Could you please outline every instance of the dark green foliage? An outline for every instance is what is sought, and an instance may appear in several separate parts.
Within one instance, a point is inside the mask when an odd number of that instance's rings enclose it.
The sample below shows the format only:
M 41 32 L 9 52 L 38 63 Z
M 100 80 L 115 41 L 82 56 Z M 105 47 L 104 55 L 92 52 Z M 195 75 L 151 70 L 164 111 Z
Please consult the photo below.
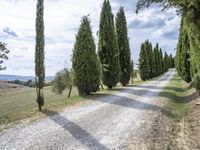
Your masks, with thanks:
M 170 68 L 175 68 L 175 62 L 173 57 L 171 53 L 169 57 L 170 61 Z
M 44 37 L 44 29 L 43 12 L 44 7 L 43 4 L 43 0 L 38 0 L 37 5 L 37 9 L 36 26 L 36 38 L 35 55 L 35 69 L 36 81 L 37 99 L 38 104 L 40 112 L 41 110 L 41 106 L 45 105 L 44 104 L 43 90 L 42 92 L 42 90 L 44 86 L 45 73 L 44 58 L 44 44 L 45 46 Z
M 0 43 L 0 72 L 2 70 L 6 70 L 6 67 L 3 67 L 2 65 L 4 62 L 4 60 L 8 60 L 8 56 L 7 55 L 10 51 L 6 48 L 6 44 L 1 42 Z
M 117 14 L 116 21 L 116 29 L 118 45 L 119 49 L 120 59 L 120 66 L 121 72 L 120 77 L 120 81 L 123 86 L 125 86 L 129 83 L 131 72 L 130 52 L 129 42 L 127 30 L 127 26 L 126 19 L 123 7 L 122 6 Z
M 164 72 L 167 72 L 169 68 L 169 57 L 167 53 L 165 51 L 164 57 L 164 61 L 163 59 L 164 65 Z
M 140 53 L 139 64 L 139 68 L 140 76 L 143 81 L 148 80 L 150 75 L 150 69 L 148 56 L 147 52 L 148 48 L 147 50 L 147 45 L 144 43 L 142 43 Z
M 182 19 L 179 41 L 177 49 L 176 60 L 176 66 L 179 76 L 185 81 L 189 83 L 192 79 L 191 78 L 191 72 L 190 68 L 191 70 L 190 57 L 190 43 L 189 38 L 187 32 L 184 27 L 184 23 Z
M 160 59 L 159 57 L 160 65 L 160 75 L 164 73 L 164 68 L 163 55 L 161 47 L 159 53 Z
M 104 84 L 109 88 L 116 86 L 119 80 L 120 69 L 119 58 L 119 53 L 116 35 L 114 25 L 113 15 L 111 11 L 111 8 L 109 0 L 105 0 L 102 7 L 100 19 L 99 33 L 99 37 L 98 50 L 100 61 L 102 65 L 102 78 L 103 84 Z
M 134 71 L 134 63 L 132 59 L 131 61 L 131 82 L 133 85 L 133 79 L 135 74 Z
M 153 77 L 156 77 L 160 75 L 160 63 L 159 59 L 160 61 L 159 50 L 159 46 L 157 42 L 155 49 L 154 47 L 154 52 L 155 66 L 155 76 Z
M 144 44 L 145 46 L 145 50 L 147 54 L 147 57 L 149 65 L 147 66 L 149 66 L 148 71 L 149 69 L 149 74 L 148 79 L 150 79 L 154 77 L 154 70 L 155 72 L 154 67 L 155 64 L 154 59 L 152 47 L 152 45 L 147 39 Z
M 157 43 L 153 51 L 152 49 L 152 45 L 147 39 L 144 44 L 143 42 L 141 46 L 141 47 L 139 63 L 139 67 L 141 79 L 144 80 L 153 79 L 151 78 L 157 77 L 162 74 L 168 71 L 169 67 L 170 69 L 172 65 L 172 60 L 174 64 L 174 62 L 172 58 L 171 60 L 167 53 L 165 53 L 165 57 L 163 58 L 162 50 L 163 49 L 159 48 L 159 44 Z M 171 55 L 170 55 L 171 57 L 173 56 Z
M 92 35 L 92 33 L 89 19 L 85 16 L 82 19 L 80 27 L 77 35 L 76 36 L 76 41 L 74 46 L 72 59 L 74 74 L 74 82 L 78 89 L 80 95 L 84 95 L 89 94 L 92 92 L 96 92 L 99 88 L 100 82 L 100 65 L 97 57 L 95 44 L 94 39 Z
M 200 88 L 200 72 L 198 73 L 196 73 L 193 78 L 192 80 L 192 84 L 198 91 Z
M 68 89 L 72 88 L 70 87 L 73 86 L 72 72 L 71 74 L 70 71 L 68 69 L 64 69 L 56 73 L 55 79 L 53 81 L 53 91 L 59 94 L 62 94 L 63 92 L 66 88 Z

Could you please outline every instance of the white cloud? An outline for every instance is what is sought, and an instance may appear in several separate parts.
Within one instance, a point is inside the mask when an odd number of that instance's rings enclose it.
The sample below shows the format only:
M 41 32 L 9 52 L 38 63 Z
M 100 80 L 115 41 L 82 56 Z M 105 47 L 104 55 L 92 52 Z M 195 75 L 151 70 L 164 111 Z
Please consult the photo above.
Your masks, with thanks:
M 54 75 L 56 72 L 64 67 L 71 67 L 71 58 L 75 37 L 80 24 L 81 16 L 90 14 L 90 17 L 93 34 L 97 43 L 96 31 L 98 30 L 100 13 L 103 0 L 45 0 L 44 14 L 46 43 L 45 48 L 46 58 L 45 62 L 46 70 L 46 75 Z M 35 32 L 36 0 L 0 0 L 0 16 L 1 20 L 0 29 L 0 41 L 7 43 L 8 47 L 11 51 L 9 55 L 10 60 L 5 63 L 7 70 L 0 72 L 7 74 L 30 75 L 34 75 L 34 62 Z M 111 0 L 111 4 L 115 15 L 121 5 L 124 6 L 126 13 L 128 25 L 130 26 L 129 31 L 129 36 L 132 53 L 132 57 L 136 63 L 138 59 L 140 45 L 144 40 L 149 39 L 154 43 L 159 42 L 165 50 L 170 52 L 176 45 L 177 40 L 175 36 L 174 37 L 170 36 L 170 33 L 176 35 L 179 27 L 180 18 L 175 16 L 175 10 L 170 10 L 166 12 L 162 12 L 157 7 L 153 7 L 147 10 L 146 9 L 136 16 L 135 11 L 135 0 L 130 1 L 128 0 Z M 2 31 L 6 28 L 10 29 L 7 31 L 13 31 L 10 33 L 16 33 L 17 36 L 12 36 Z

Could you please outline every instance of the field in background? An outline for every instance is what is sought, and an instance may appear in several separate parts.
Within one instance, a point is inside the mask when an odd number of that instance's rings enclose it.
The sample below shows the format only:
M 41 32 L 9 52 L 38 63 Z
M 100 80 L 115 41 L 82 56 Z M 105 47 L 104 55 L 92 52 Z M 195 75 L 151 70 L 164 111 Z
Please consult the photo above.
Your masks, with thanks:
M 0 82 L 0 94 L 0 130 L 9 126 L 18 121 L 28 118 L 31 120 L 33 120 L 40 117 L 46 116 L 38 111 L 38 107 L 36 101 L 36 92 L 35 88 L 24 87 L 11 84 L 6 84 L 2 82 Z M 52 93 L 52 88 L 53 87 L 49 86 L 44 88 L 45 106 L 44 104 L 43 110 L 60 111 L 61 111 L 67 106 L 73 105 L 79 103 L 77 104 L 82 104 L 79 102 L 87 102 L 85 101 L 90 99 L 87 97 L 80 97 L 76 88 L 73 87 L 71 95 L 71 97 L 67 99 L 68 91 L 64 91 L 63 95 L 59 95 L 53 92 Z M 97 96 L 99 96 L 99 93 L 111 93 L 112 91 L 119 90 L 120 84 L 119 84 L 115 90 L 108 90 L 104 85 L 104 90 L 102 91 L 97 92 Z M 134 85 L 143 83 L 139 77 L 139 74 L 138 77 L 134 79 Z M 95 95 L 96 94 L 92 95 L 94 97 Z

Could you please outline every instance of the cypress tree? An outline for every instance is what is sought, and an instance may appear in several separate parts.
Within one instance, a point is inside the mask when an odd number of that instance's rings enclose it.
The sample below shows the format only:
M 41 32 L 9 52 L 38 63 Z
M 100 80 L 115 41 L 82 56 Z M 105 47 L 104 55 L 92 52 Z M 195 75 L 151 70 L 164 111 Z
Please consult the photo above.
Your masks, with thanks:
M 190 64 L 191 66 L 190 61 L 190 45 L 189 38 L 187 32 L 185 32 L 183 39 L 183 44 L 184 44 L 182 56 L 181 55 L 183 63 L 182 70 L 182 79 L 187 82 L 189 82 L 187 83 L 191 82 L 192 78 L 191 80 L 190 68 Z
M 43 91 L 45 76 L 44 56 L 44 44 L 45 46 L 44 37 L 44 29 L 43 12 L 44 7 L 43 4 L 43 0 L 38 0 L 37 2 L 37 6 L 36 23 L 36 38 L 35 55 L 35 70 L 36 82 L 37 100 L 39 111 L 43 110 L 41 108 L 44 104 L 44 100 Z
M 131 81 L 133 85 L 134 72 L 134 63 L 132 59 L 131 62 Z
M 94 39 L 92 35 L 92 33 L 89 19 L 85 16 L 82 19 L 80 27 L 77 35 L 76 36 L 76 41 L 74 46 L 72 60 L 72 64 L 74 72 L 74 82 L 76 85 L 78 89 L 80 95 L 84 95 L 89 94 L 92 92 L 96 92 L 98 90 L 100 83 L 100 64 L 97 57 Z
M 120 67 L 119 62 L 119 53 L 116 35 L 114 24 L 113 15 L 111 11 L 111 8 L 109 0 L 105 0 L 101 11 L 99 33 L 99 39 L 98 50 L 100 61 L 102 65 L 103 69 L 102 73 L 103 75 L 102 80 L 105 85 L 109 88 L 111 89 L 112 87 L 116 86 L 119 80 Z
M 148 64 L 149 68 L 148 71 L 149 69 L 149 77 L 147 78 L 152 79 L 154 76 L 154 67 L 153 69 L 154 65 L 154 61 L 153 57 L 152 44 L 147 40 L 146 39 L 145 44 L 147 55 L 149 66 Z
M 146 46 L 145 43 L 142 43 L 140 52 L 139 65 L 139 70 L 141 79 L 144 81 L 149 79 L 150 72 L 149 67 L 150 69 L 149 64 L 149 62 L 147 54 Z
M 189 83 L 189 81 L 190 83 L 192 79 L 191 76 L 191 71 L 190 54 L 190 43 L 189 38 L 187 32 L 184 27 L 184 23 L 182 19 L 181 25 L 179 41 L 177 51 L 177 55 L 176 53 L 177 57 L 177 62 L 176 66 L 178 71 L 179 76 L 185 81 Z
M 121 72 L 120 77 L 120 81 L 123 86 L 125 86 L 129 83 L 131 72 L 130 52 L 129 42 L 127 30 L 127 26 L 126 19 L 123 7 L 120 7 L 118 14 L 117 12 L 116 21 L 116 29 L 118 45 L 119 49 L 120 59 L 120 66 Z
M 164 57 L 164 61 L 163 59 L 164 65 L 164 72 L 167 72 L 169 68 L 169 58 L 167 53 L 165 51 Z
M 155 65 L 155 69 L 156 73 L 155 71 L 155 77 L 158 77 L 159 75 L 160 69 L 159 71 L 160 67 L 159 54 L 159 47 L 157 42 L 155 49 L 154 47 L 154 51 Z
M 164 69 L 163 56 L 162 49 L 160 47 L 160 54 L 159 52 L 160 56 L 160 65 L 161 71 L 160 69 L 160 74 L 163 74 L 164 73 Z

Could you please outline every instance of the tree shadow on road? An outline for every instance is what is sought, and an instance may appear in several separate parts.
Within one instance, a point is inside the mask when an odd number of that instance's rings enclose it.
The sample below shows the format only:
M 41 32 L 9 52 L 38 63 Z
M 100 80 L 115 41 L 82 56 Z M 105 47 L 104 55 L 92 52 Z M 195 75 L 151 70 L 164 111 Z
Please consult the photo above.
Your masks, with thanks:
M 126 86 L 129 87 L 133 87 L 147 89 L 149 89 L 158 90 L 162 88 L 158 86 L 146 85 L 148 86 L 142 85 L 137 85 L 135 86 Z M 183 89 L 171 86 L 169 86 L 165 87 L 166 90 L 170 90 L 180 92 L 184 91 L 183 90 Z
M 69 120 L 63 116 L 59 113 L 55 111 L 45 110 L 43 113 L 47 116 L 57 124 L 61 127 L 67 131 L 78 141 L 89 149 L 100 150 L 108 150 L 108 148 L 102 144 L 89 133 L 85 130 L 82 128 L 77 124 Z
M 124 88 L 119 92 L 130 94 L 137 96 L 146 97 L 151 97 L 148 95 L 158 96 L 170 99 L 176 102 L 177 103 L 188 103 L 193 100 L 197 98 L 198 96 L 199 95 L 195 92 L 192 92 L 190 95 L 186 96 L 180 96 L 175 93 L 178 92 L 186 92 L 184 91 L 183 90 L 183 89 L 175 87 L 168 87 L 164 88 L 164 91 L 160 90 L 161 91 L 153 91 L 154 90 L 158 90 L 161 88 L 154 86 L 138 86 L 144 89 L 136 89 Z M 189 86 L 186 90 L 190 90 Z M 150 93 L 146 95 L 145 93 L 149 92 L 147 93 Z M 152 91 L 151 91 L 148 89 L 152 89 Z M 144 90 L 145 89 L 147 90 Z
M 163 113 L 164 115 L 168 116 L 172 116 L 171 112 L 159 106 L 138 101 L 132 98 L 130 98 L 123 96 L 111 94 L 100 94 L 100 98 L 98 95 L 97 97 L 99 98 L 94 98 L 90 100 L 98 101 L 104 103 L 112 104 L 125 107 L 137 109 L 144 110 L 148 110 L 159 111 Z M 97 95 L 99 94 L 94 94 Z

